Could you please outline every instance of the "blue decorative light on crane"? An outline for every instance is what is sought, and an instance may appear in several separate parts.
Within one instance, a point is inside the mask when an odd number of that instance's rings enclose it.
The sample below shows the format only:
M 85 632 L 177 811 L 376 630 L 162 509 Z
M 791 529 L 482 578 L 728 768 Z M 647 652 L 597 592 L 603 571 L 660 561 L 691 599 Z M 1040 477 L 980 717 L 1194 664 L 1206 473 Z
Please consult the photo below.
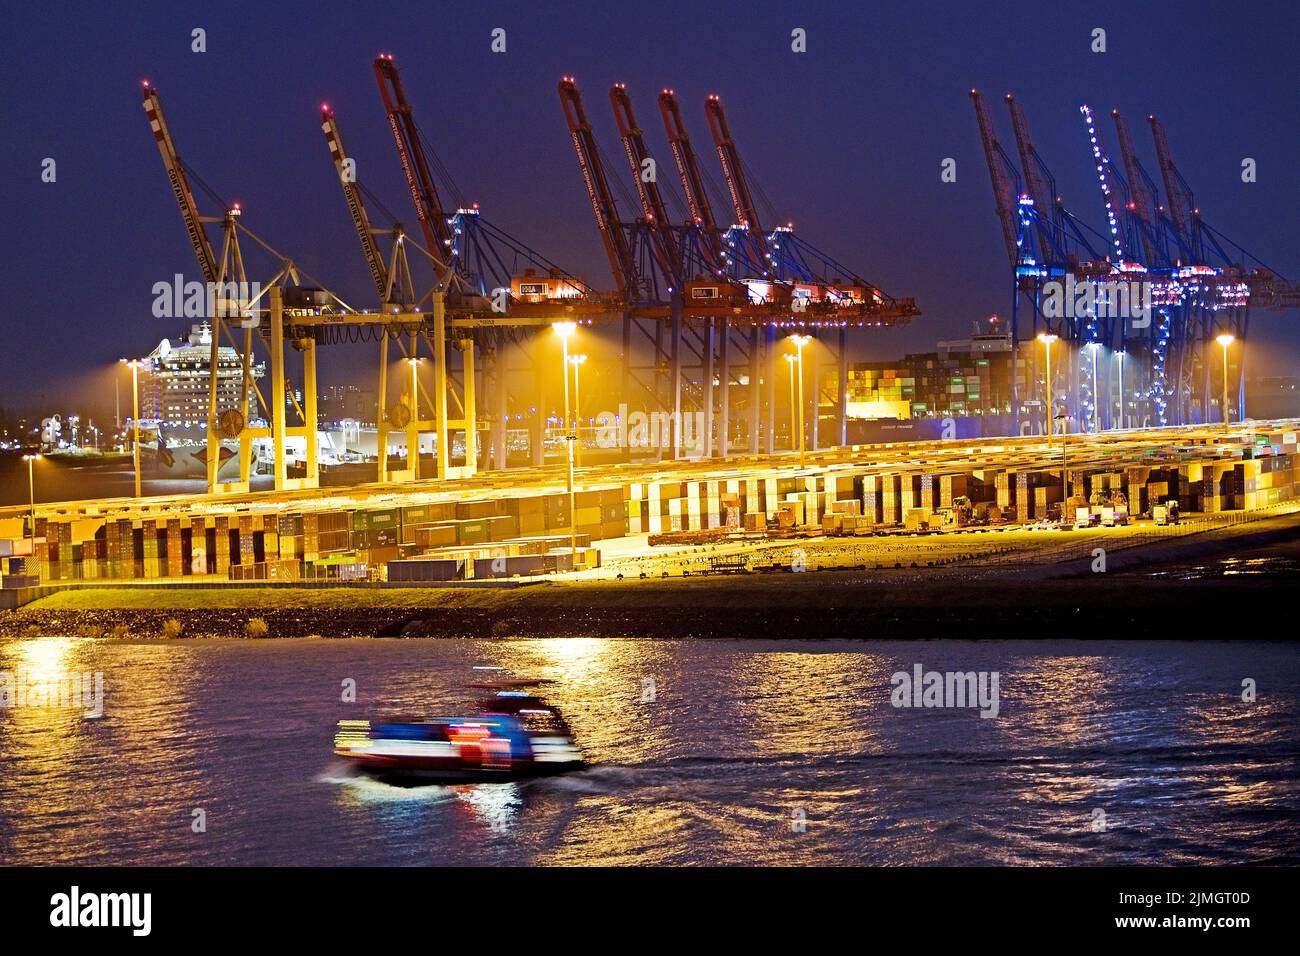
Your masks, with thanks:
M 1079 107 L 1087 126 L 1092 152 L 1097 163 L 1096 167 L 1100 182 L 1107 214 L 1108 224 L 1118 261 L 1122 262 L 1124 257 L 1117 221 L 1111 198 L 1111 192 L 1105 169 L 1106 160 L 1102 153 L 1096 132 L 1091 109 L 1085 104 Z

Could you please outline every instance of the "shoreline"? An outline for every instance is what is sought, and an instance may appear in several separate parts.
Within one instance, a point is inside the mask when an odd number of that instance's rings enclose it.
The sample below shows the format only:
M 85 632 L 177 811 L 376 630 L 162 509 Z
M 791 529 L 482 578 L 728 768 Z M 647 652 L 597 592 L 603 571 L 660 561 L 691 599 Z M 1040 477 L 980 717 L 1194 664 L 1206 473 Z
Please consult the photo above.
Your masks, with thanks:
M 168 621 L 179 621 L 180 638 L 243 637 L 253 617 L 266 622 L 266 637 L 482 638 L 547 637 L 930 639 L 1117 638 L 1208 637 L 1240 627 L 1245 613 L 1275 603 L 1281 589 L 1300 584 L 1300 516 L 1295 515 L 1129 548 L 1109 555 L 1107 573 L 1092 573 L 1089 559 L 1019 565 L 975 562 L 935 568 L 819 571 L 619 581 L 542 581 L 506 588 L 169 589 L 141 587 L 67 590 L 0 615 L 0 637 L 54 634 L 140 639 L 163 634 Z M 1257 553 L 1282 566 L 1266 574 L 1209 575 L 1187 571 L 1197 563 Z M 1284 629 L 1262 627 L 1261 638 L 1291 639 Z

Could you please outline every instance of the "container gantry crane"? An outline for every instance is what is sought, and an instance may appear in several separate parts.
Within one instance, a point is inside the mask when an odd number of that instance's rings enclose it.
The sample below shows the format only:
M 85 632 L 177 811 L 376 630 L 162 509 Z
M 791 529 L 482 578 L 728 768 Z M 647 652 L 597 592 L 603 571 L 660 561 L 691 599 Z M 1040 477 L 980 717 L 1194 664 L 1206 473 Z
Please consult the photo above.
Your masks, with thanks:
M 703 418 L 697 438 L 698 452 L 711 457 L 716 448 L 730 454 L 730 387 L 723 387 L 720 440 L 715 447 L 716 381 L 731 382 L 730 323 L 769 318 L 771 307 L 751 300 L 747 287 L 717 272 L 719 237 L 695 221 L 673 224 L 656 175 L 645 174 L 650 153 L 624 84 L 615 84 L 610 91 L 611 104 L 635 188 L 641 215 L 627 220 L 620 214 L 598 141 L 573 77 L 563 77 L 557 87 L 570 136 L 616 284 L 625 294 L 623 349 L 623 382 L 639 384 L 674 425 L 669 448 L 674 458 L 682 455 L 683 388 Z M 634 333 L 645 338 L 653 348 L 652 379 L 648 383 L 636 375 Z M 757 416 L 751 414 L 751 449 L 756 449 Z M 753 367 L 752 335 L 749 349 L 739 346 Z M 699 367 L 698 388 L 686 370 Z
M 765 233 L 754 201 L 755 187 L 742 160 L 719 96 L 713 93 L 705 100 L 705 112 L 738 223 L 725 233 L 726 254 L 734 276 L 748 285 L 752 301 L 770 306 L 780 317 L 773 326 L 806 331 L 829 347 L 826 336 L 834 333 L 837 370 L 834 389 L 822 389 L 816 351 L 807 356 L 812 366 L 813 448 L 818 447 L 822 405 L 835 407 L 836 442 L 847 442 L 847 328 L 901 324 L 920 314 L 913 299 L 894 299 L 795 234 L 792 222 Z M 769 410 L 775 405 L 775 347 L 771 347 Z
M 398 71 L 390 54 L 383 54 L 375 59 L 373 66 L 386 114 L 427 247 L 434 257 L 435 267 L 439 280 L 445 280 L 449 268 L 447 262 L 453 240 L 452 229 L 441 202 L 435 182 L 430 172 L 417 126 Z
M 576 277 L 485 219 L 476 204 L 462 205 L 450 213 L 443 204 L 430 164 L 431 147 L 426 147 L 392 54 L 382 54 L 374 61 L 374 71 L 400 161 L 428 248 L 423 250 L 433 263 L 448 319 L 448 330 L 454 347 L 461 352 L 461 393 L 465 419 L 455 426 L 465 428 L 467 449 L 477 448 L 476 426 L 469 424 L 475 378 L 475 343 L 485 353 L 484 386 L 490 398 L 488 437 L 491 461 L 504 468 L 507 454 L 506 431 L 510 401 L 506 385 L 511 345 L 524 343 L 539 330 L 561 320 L 588 322 L 609 319 L 614 313 L 610 297 L 592 291 Z M 542 415 L 537 418 L 531 443 L 534 464 L 543 464 Z M 445 406 L 446 383 L 436 381 L 434 408 Z M 414 358 L 418 341 L 413 337 L 407 358 Z M 467 451 L 467 466 L 476 455 Z
M 308 416 L 314 423 L 315 395 L 314 338 L 293 342 L 303 354 L 305 408 L 294 399 L 285 379 L 283 327 L 266 321 L 271 299 L 307 309 L 319 303 L 318 290 L 281 288 L 288 283 L 298 286 L 299 273 L 291 259 L 281 256 L 243 226 L 239 204 L 227 204 L 223 217 L 202 216 L 166 119 L 157 90 L 148 80 L 143 82 L 143 106 L 208 292 L 210 339 L 211 343 L 206 422 L 206 481 L 209 493 L 241 492 L 249 490 L 254 439 L 271 437 L 276 446 L 276 488 L 312 487 L 317 479 L 315 464 L 316 427 L 307 427 Z M 240 356 L 242 369 L 239 408 L 218 409 L 219 354 L 223 336 Z M 240 241 L 241 232 L 274 255 L 278 269 L 268 281 L 255 286 L 248 283 Z M 253 377 L 254 329 L 269 341 L 273 376 L 272 403 L 264 398 Z M 283 452 L 286 437 L 302 437 L 309 450 L 306 478 L 288 479 Z M 239 478 L 233 482 L 219 481 L 222 439 L 237 439 L 240 445 Z M 223 239 L 220 257 L 215 256 L 205 225 L 209 223 L 222 223 Z M 286 397 L 292 401 L 303 422 L 295 427 L 286 423 Z M 252 398 L 256 397 L 261 417 L 270 420 L 270 426 L 251 426 Z M 242 329 L 242 341 L 236 341 L 230 327 Z
M 738 255 L 742 257 L 741 267 L 755 280 L 769 280 L 772 276 L 772 259 L 744 169 L 719 96 L 711 93 L 705 101 L 705 110 L 712 138 L 736 218 L 736 225 L 727 231 L 727 245 Z M 772 287 L 771 292 L 776 302 L 784 308 L 792 296 L 788 288 Z
M 656 176 L 647 174 L 648 161 L 652 160 L 624 83 L 611 87 L 611 103 L 643 214 L 641 220 L 624 226 L 634 231 L 644 226 L 651 230 L 661 251 L 656 257 L 662 273 L 670 278 L 669 294 L 682 290 L 681 327 L 670 325 L 671 349 L 687 348 L 697 359 L 701 374 L 698 391 L 689 380 L 682 381 L 703 413 L 702 450 L 705 457 L 714 456 L 715 415 L 719 419 L 717 448 L 722 456 L 730 454 L 732 322 L 770 318 L 770 308 L 750 301 L 746 286 L 729 278 L 720 264 L 723 260 L 710 206 L 701 184 L 684 180 L 691 220 L 672 225 Z M 667 129 L 678 170 L 698 169 L 678 113 L 676 126 Z M 660 93 L 661 113 L 671 116 L 676 106 L 671 90 Z M 751 334 L 747 348 L 743 341 L 734 344 L 752 360 L 756 336 Z M 758 417 L 751 414 L 750 447 L 755 448 Z M 722 397 L 720 413 L 714 383 L 720 382 Z M 753 401 L 761 397 L 754 374 Z M 670 359 L 670 365 L 681 369 L 681 361 Z M 657 325 L 657 336 L 663 332 L 663 324 Z
M 613 277 L 623 303 L 622 366 L 624 394 L 630 396 L 629 384 L 635 380 L 672 422 L 669 449 L 658 449 L 679 458 L 682 448 L 681 422 L 682 354 L 684 296 L 680 250 L 667 219 L 657 185 L 641 182 L 641 162 L 647 154 L 625 91 L 611 90 L 611 97 L 643 206 L 643 216 L 638 220 L 624 221 L 619 211 L 602 155 L 575 79 L 566 75 L 556 84 L 562 110 Z M 635 375 L 633 331 L 641 332 L 653 344 L 652 381 L 644 382 Z
M 1011 334 L 1013 355 L 1019 355 L 1020 343 L 1044 333 L 1054 335 L 1071 347 L 1098 340 L 1104 331 L 1093 316 L 1045 314 L 1043 307 L 1043 288 L 1048 283 L 1065 283 L 1068 276 L 1088 278 L 1112 273 L 1111 264 L 1096 249 L 1101 236 L 1066 209 L 1056 192 L 1055 177 L 1033 144 L 1023 109 L 1012 93 L 1003 97 L 1011 118 L 1020 169 L 998 140 L 988 109 L 977 90 L 970 93 L 988 165 L 1003 241 L 1011 256 L 1007 237 L 1014 229 L 1013 284 Z M 1044 380 L 1041 398 L 1020 395 L 1013 389 L 1013 418 L 1017 432 L 1028 423 L 1022 422 L 1024 402 L 1033 402 L 1043 417 L 1034 424 L 1046 433 L 1048 414 L 1056 414 L 1058 397 L 1063 390 L 1069 397 L 1066 409 L 1082 422 L 1081 408 L 1087 403 L 1080 380 L 1079 348 L 1069 347 L 1066 362 L 1052 363 L 1053 381 Z M 1034 382 L 1039 380 L 1044 361 L 1037 348 L 1031 351 Z M 1017 194 L 1013 216 L 1008 215 L 1008 187 L 1013 180 Z M 1031 317 L 1027 333 L 1023 331 L 1022 300 Z
M 763 373 L 762 356 L 768 323 L 761 321 L 744 323 L 743 316 L 752 309 L 748 287 L 732 275 L 723 235 L 716 221 L 711 201 L 674 90 L 665 88 L 658 97 L 660 113 L 687 203 L 703 263 L 703 274 L 716 284 L 715 295 L 732 306 L 732 314 L 721 316 L 721 351 L 719 362 L 723 396 L 719 434 L 720 454 L 725 457 L 730 449 L 731 351 L 734 337 L 749 336 L 734 343 L 749 371 L 748 426 L 748 448 L 755 454 L 759 448 L 763 401 Z M 691 284 L 687 294 L 692 297 L 708 295 L 710 287 L 701 282 Z M 774 446 L 773 419 L 769 417 L 766 430 L 769 454 Z M 763 308 L 761 317 L 771 318 L 769 310 Z
M 1123 200 L 1114 204 L 1114 230 L 1128 253 L 1140 252 L 1141 262 L 1119 261 L 1118 268 L 1131 276 L 1139 274 L 1149 281 L 1158 321 L 1141 336 L 1148 350 L 1151 383 L 1147 393 L 1161 422 L 1191 423 L 1212 421 L 1213 397 L 1222 392 L 1211 383 L 1215 369 L 1213 339 L 1226 332 L 1241 342 L 1246 338 L 1250 308 L 1280 308 L 1287 289 L 1297 288 L 1206 224 L 1195 204 L 1190 187 L 1174 165 L 1165 132 L 1153 115 L 1149 120 L 1167 194 L 1168 206 L 1159 204 L 1159 189 L 1139 160 L 1126 124 L 1117 109 L 1112 112 L 1123 165 L 1106 155 L 1086 105 L 1080 108 L 1088 123 L 1090 141 L 1100 177 L 1117 184 Z M 1239 405 L 1244 406 L 1244 378 L 1239 378 Z
M 421 321 L 406 329 L 397 327 L 381 329 L 379 339 L 376 440 L 379 482 L 413 480 L 419 477 L 419 439 L 421 428 L 437 428 L 437 422 L 419 419 L 418 373 L 399 377 L 406 396 L 390 406 L 388 397 L 389 349 L 390 338 L 395 339 L 405 358 L 415 360 Z M 391 259 L 386 263 L 380 251 L 355 173 L 355 163 L 345 150 L 334 112 L 327 104 L 322 104 L 322 129 L 377 294 L 379 311 L 385 314 L 416 312 L 424 298 L 417 299 L 403 232 L 399 223 L 391 230 L 392 246 Z M 407 452 L 405 469 L 391 470 L 387 446 L 391 429 L 405 431 Z M 468 449 L 472 437 L 467 431 L 467 459 L 473 461 Z M 436 448 L 439 461 L 444 457 L 444 448 Z M 443 265 L 434 259 L 435 270 Z M 443 268 L 440 279 L 446 274 Z
M 1199 369 L 1201 380 L 1200 421 L 1209 421 L 1212 390 L 1210 385 L 1211 369 L 1218 365 L 1210 354 L 1215 336 L 1226 331 L 1245 342 L 1251 309 L 1278 310 L 1300 306 L 1300 284 L 1284 277 L 1207 223 L 1196 204 L 1192 190 L 1174 162 L 1164 128 L 1153 114 L 1147 117 L 1165 190 L 1170 232 L 1179 246 L 1163 298 L 1190 300 L 1195 314 L 1185 334 L 1188 355 L 1180 360 L 1177 399 L 1186 405 L 1180 409 L 1181 421 L 1196 422 L 1194 377 Z M 1239 364 L 1238 415 L 1245 418 L 1244 362 Z
M 631 235 L 648 234 L 650 249 L 664 282 L 670 305 L 667 394 L 660 401 L 670 411 L 673 431 L 671 446 L 674 459 L 681 454 L 682 351 L 684 346 L 684 290 L 686 283 L 683 246 L 674 230 L 655 176 L 646 175 L 653 164 L 624 83 L 617 83 L 610 88 L 610 101 L 643 215 L 631 225 Z M 712 456 L 712 339 L 709 335 L 709 360 L 702 376 L 705 398 L 704 456 Z M 581 115 L 591 160 L 599 165 L 599 155 L 590 125 L 586 121 L 576 84 L 572 84 L 567 101 Z M 624 394 L 628 393 L 627 383 L 631 372 L 631 328 L 634 318 L 629 314 L 624 321 Z M 656 362 L 663 349 L 664 323 L 654 321 Z M 614 201 L 611 195 L 606 197 L 611 209 Z
M 1136 420 L 1155 425 L 1206 422 L 1211 401 L 1209 346 L 1216 334 L 1227 331 L 1244 340 L 1249 306 L 1279 308 L 1300 298 L 1299 289 L 1203 222 L 1189 186 L 1173 162 L 1163 128 L 1150 117 L 1167 203 L 1162 206 L 1156 182 L 1143 169 L 1121 115 L 1113 110 L 1120 161 L 1107 154 L 1091 108 L 1081 107 L 1106 217 L 1106 228 L 1100 233 L 1073 215 L 1062 203 L 1049 168 L 1032 143 L 1021 105 L 1009 94 L 1006 99 L 1021 161 L 1021 170 L 1001 147 L 978 91 L 970 91 L 989 168 L 1000 229 L 1013 269 L 1013 351 L 1021 340 L 1017 317 L 1022 298 L 1032 310 L 1034 334 L 1042 328 L 1076 347 L 1106 348 L 1141 360 L 1124 364 L 1144 401 Z M 1149 323 L 1110 310 L 1066 317 L 1042 313 L 1044 284 L 1068 277 L 1081 281 L 1128 284 L 1128 290 L 1145 287 L 1152 310 Z M 1063 373 L 1081 424 L 1114 420 L 1110 407 L 1109 361 L 1103 370 L 1072 348 L 1066 362 L 1053 364 Z M 1115 285 L 1098 286 L 1099 302 L 1116 305 Z M 1120 422 L 1127 422 L 1131 387 L 1122 393 Z M 1244 405 L 1244 384 L 1238 401 Z
M 704 255 L 711 275 L 720 278 L 727 276 L 726 257 L 721 236 L 693 147 L 690 140 L 674 90 L 664 89 L 658 97 L 659 107 L 665 130 L 693 222 L 699 227 Z
M 328 104 L 322 104 L 322 128 L 348 207 L 377 294 L 379 308 L 390 310 L 413 306 L 416 300 L 413 281 L 400 226 L 391 231 L 392 247 L 390 258 L 386 263 L 376 237 L 381 233 L 372 227 L 355 173 L 355 161 L 346 153 L 334 111 Z

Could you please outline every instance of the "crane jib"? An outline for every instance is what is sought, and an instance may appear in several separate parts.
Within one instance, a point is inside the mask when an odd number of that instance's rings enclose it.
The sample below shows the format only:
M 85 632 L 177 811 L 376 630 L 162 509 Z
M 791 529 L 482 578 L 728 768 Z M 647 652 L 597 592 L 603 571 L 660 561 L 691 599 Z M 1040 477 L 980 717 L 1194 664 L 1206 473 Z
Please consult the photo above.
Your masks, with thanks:
M 603 232 L 607 231 L 608 227 L 598 196 L 598 192 L 592 177 L 589 164 L 585 155 L 579 134 L 575 131 L 570 135 L 573 140 L 580 164 L 581 170 L 598 223 L 598 227 Z
M 389 118 L 401 162 L 416 209 L 418 218 L 422 223 L 428 219 L 420 188 L 417 182 L 402 132 L 395 115 L 390 114 Z
M 212 267 L 207 247 L 207 239 L 189 201 L 188 191 L 176 168 L 169 165 L 167 169 L 168 178 L 181 211 L 186 230 L 199 258 L 205 281 L 212 282 L 216 281 L 215 271 Z
M 345 196 L 350 212 L 357 227 L 367 261 L 377 288 L 383 297 L 387 289 L 387 281 L 386 268 L 379 254 L 373 239 L 365 228 L 366 218 L 361 206 L 356 184 L 344 183 Z

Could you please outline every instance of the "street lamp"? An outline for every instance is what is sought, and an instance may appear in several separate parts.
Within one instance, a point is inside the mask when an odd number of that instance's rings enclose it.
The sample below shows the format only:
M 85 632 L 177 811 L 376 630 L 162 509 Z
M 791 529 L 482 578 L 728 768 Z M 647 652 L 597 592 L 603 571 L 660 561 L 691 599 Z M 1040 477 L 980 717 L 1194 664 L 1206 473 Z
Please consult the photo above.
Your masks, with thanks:
M 564 385 L 564 438 L 566 443 L 568 460 L 567 487 L 569 498 L 570 512 L 571 560 L 575 571 L 577 562 L 576 551 L 576 498 L 574 478 L 574 436 L 569 431 L 569 407 L 568 369 L 569 365 L 568 338 L 575 333 L 577 328 L 576 323 L 571 321 L 562 321 L 551 324 L 554 331 L 560 338 L 562 345 L 562 369 Z
M 1223 423 L 1227 431 L 1229 424 L 1228 399 L 1228 348 L 1235 341 L 1235 337 L 1229 332 L 1218 335 L 1216 341 L 1222 346 L 1223 362 Z
M 33 470 L 35 462 L 43 457 L 40 453 L 34 453 L 32 454 L 24 454 L 21 459 L 28 463 L 29 479 L 30 519 L 30 526 L 31 536 L 33 543 L 33 556 L 35 553 L 34 548 L 36 515 L 34 493 L 34 475 Z
M 1071 496 L 1069 487 L 1067 451 L 1068 421 L 1068 415 L 1064 412 L 1058 417 L 1061 422 L 1063 487 L 1062 517 L 1066 518 L 1066 507 Z
M 804 422 L 804 389 L 802 355 L 803 349 L 811 340 L 810 335 L 796 334 L 790 337 L 797 350 L 796 356 L 798 368 L 798 436 L 799 458 L 800 464 L 804 465 L 805 455 Z
M 1044 344 L 1046 359 L 1046 410 L 1047 436 L 1049 440 L 1052 436 L 1052 410 L 1051 345 L 1057 340 L 1058 336 L 1051 333 L 1038 333 L 1037 339 Z
M 413 476 L 417 474 L 420 460 L 418 422 L 418 371 L 421 360 L 419 356 L 411 355 L 406 358 L 411 370 L 409 419 L 407 425 L 407 466 Z M 450 447 L 446 449 L 439 447 L 434 450 L 436 459 L 441 460 L 450 467 Z M 445 436 L 438 434 L 437 441 Z M 450 438 L 446 442 L 450 446 Z
M 573 367 L 574 394 L 573 399 L 573 415 L 575 423 L 575 439 L 580 433 L 581 423 L 579 369 L 587 360 L 587 354 L 569 355 L 567 360 Z M 582 463 L 582 447 L 581 442 L 577 440 L 575 451 L 576 462 L 580 467 Z
M 1126 398 L 1124 390 L 1124 361 L 1126 354 L 1125 350 L 1121 349 L 1117 353 L 1119 364 L 1119 428 L 1122 430 L 1125 426 L 1125 406 Z
M 794 353 L 788 353 L 783 356 L 789 367 L 790 413 L 790 440 L 792 449 L 796 447 L 796 426 L 795 422 L 796 408 L 796 365 L 798 358 Z
M 412 422 L 418 419 L 418 370 L 421 359 L 417 356 L 411 356 L 405 360 L 409 363 L 411 370 L 411 405 L 410 410 Z
M 137 499 L 141 497 L 140 440 L 138 372 L 143 362 L 138 359 L 124 359 L 119 360 L 130 367 L 132 372 L 133 431 L 134 432 L 133 445 L 134 494 Z

